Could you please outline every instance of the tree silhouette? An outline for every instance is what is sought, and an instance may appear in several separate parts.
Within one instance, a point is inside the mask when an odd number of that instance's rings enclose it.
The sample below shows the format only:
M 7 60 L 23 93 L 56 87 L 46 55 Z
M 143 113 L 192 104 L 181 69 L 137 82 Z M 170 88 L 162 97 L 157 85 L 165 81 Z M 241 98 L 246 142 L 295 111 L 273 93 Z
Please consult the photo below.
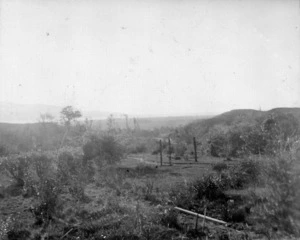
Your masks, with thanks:
M 72 106 L 65 106 L 60 113 L 61 115 L 61 119 L 65 126 L 70 126 L 73 120 L 74 121 L 76 119 L 81 117 L 82 115 L 80 111 L 76 110 L 74 110 Z

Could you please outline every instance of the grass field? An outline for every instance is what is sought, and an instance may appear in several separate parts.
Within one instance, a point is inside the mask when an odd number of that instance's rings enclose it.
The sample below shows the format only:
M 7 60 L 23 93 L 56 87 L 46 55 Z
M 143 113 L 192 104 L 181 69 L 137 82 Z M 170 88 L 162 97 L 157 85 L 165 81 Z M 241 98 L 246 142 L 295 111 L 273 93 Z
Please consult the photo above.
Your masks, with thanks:
M 257 220 L 253 217 L 236 223 L 232 222 L 226 226 L 197 219 L 197 231 L 195 225 L 196 218 L 173 210 L 175 206 L 185 207 L 190 210 L 222 220 L 222 212 L 224 207 L 228 208 L 228 199 L 236 199 L 235 208 L 245 205 L 244 200 L 248 196 L 252 186 L 224 191 L 225 195 L 218 196 L 208 201 L 204 199 L 197 201 L 190 199 L 194 196 L 191 192 L 190 184 L 212 174 L 218 178 L 218 173 L 212 169 L 216 164 L 225 163 L 224 159 L 205 156 L 199 156 L 197 163 L 191 156 L 188 160 L 172 160 L 171 166 L 167 155 L 163 154 L 163 163 L 161 167 L 159 155 L 143 154 L 129 154 L 117 164 L 105 167 L 97 172 L 92 182 L 87 182 L 84 186 L 84 198 L 79 198 L 69 186 L 65 186 L 60 193 L 55 203 L 55 212 L 48 222 L 37 223 L 41 216 L 35 212 L 35 206 L 40 206 L 39 196 L 25 196 L 21 189 L 14 188 L 13 180 L 2 174 L 0 178 L 0 239 L 111 239 L 258 239 L 272 239 L 265 230 L 253 223 Z M 234 166 L 238 164 L 239 160 L 226 161 L 227 166 Z M 205 187 L 214 192 L 215 180 L 214 180 Z M 256 187 L 255 192 L 266 190 Z M 200 187 L 194 183 L 194 187 Z
M 168 165 L 167 156 L 163 156 L 164 160 L 162 167 L 157 163 L 157 157 L 149 154 L 139 155 L 129 155 L 118 164 L 99 173 L 96 181 L 85 186 L 86 201 L 77 201 L 67 190 L 62 193 L 59 200 L 60 210 L 57 221 L 53 221 L 45 230 L 43 226 L 34 226 L 36 220 L 30 209 L 38 203 L 37 199 L 33 197 L 25 198 L 20 191 L 13 188 L 10 194 L 2 193 L 0 201 L 0 214 L 2 223 L 15 222 L 10 227 L 30 230 L 30 236 L 37 235 L 42 235 L 42 232 L 49 232 L 65 233 L 64 228 L 69 225 L 84 228 L 84 224 L 89 217 L 94 216 L 93 224 L 105 222 L 112 225 L 114 221 L 121 221 L 125 224 L 128 218 L 132 217 L 136 220 L 136 216 L 131 216 L 140 211 L 143 216 L 148 219 L 160 214 L 165 210 L 160 209 L 161 204 L 168 199 L 167 193 L 178 184 L 186 184 L 191 181 L 200 177 L 209 172 L 213 163 L 221 161 L 213 158 L 200 158 L 198 164 L 191 160 L 186 162 L 182 161 L 174 160 L 172 166 Z M 13 180 L 4 175 L 1 175 L 1 186 L 2 190 L 9 187 Z M 23 237 L 8 238 L 11 239 L 32 239 Z

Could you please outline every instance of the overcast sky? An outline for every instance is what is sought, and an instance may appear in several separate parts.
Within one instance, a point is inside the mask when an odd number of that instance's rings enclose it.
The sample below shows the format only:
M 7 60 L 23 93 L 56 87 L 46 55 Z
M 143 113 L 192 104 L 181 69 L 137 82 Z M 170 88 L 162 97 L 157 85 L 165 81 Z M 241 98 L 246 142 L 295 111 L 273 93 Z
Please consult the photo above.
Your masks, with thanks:
M 217 113 L 237 108 L 269 109 L 276 107 L 300 107 L 300 0 L 269 0 L 219 0 L 105 0 L 0 0 L 0 101 L 29 104 L 46 104 L 62 106 L 73 105 L 81 109 L 120 112 L 134 114 L 175 115 Z

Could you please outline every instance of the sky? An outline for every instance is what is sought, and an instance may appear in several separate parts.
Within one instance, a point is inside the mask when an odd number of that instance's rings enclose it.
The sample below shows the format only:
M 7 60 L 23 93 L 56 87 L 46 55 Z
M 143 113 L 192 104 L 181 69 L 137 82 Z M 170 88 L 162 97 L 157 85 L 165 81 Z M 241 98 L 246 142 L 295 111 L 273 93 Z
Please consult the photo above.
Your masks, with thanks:
M 219 113 L 233 109 L 246 108 L 266 110 L 277 107 L 300 107 L 300 0 L 294 0 L 125 0 L 0 0 L 0 101 L 27 104 L 44 104 L 62 106 L 71 105 L 80 109 L 117 112 L 140 115 L 198 115 L 210 113 Z

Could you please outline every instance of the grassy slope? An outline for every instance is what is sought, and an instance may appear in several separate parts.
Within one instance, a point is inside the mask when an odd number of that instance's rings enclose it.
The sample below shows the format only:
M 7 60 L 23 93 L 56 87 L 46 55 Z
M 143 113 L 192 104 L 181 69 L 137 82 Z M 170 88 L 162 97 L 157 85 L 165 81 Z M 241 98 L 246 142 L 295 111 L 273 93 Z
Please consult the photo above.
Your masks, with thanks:
M 300 123 L 300 108 L 276 108 L 268 111 L 261 111 L 249 109 L 240 109 L 229 111 L 209 119 L 195 121 L 185 126 L 186 129 L 193 133 L 197 136 L 202 136 L 208 133 L 210 129 L 218 125 L 227 126 L 231 126 L 234 124 L 239 124 L 252 125 L 260 121 L 270 115 L 292 114 Z

